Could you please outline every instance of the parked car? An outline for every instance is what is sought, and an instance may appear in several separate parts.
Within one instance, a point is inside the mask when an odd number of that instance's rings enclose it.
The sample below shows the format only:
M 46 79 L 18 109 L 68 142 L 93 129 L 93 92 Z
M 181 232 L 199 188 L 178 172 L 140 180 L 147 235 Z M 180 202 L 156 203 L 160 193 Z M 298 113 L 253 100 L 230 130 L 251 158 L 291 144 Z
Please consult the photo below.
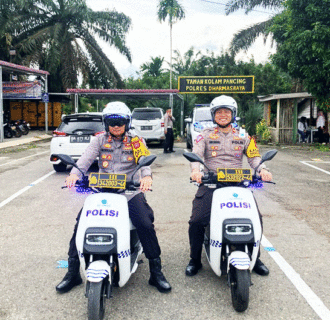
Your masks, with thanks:
M 135 108 L 132 113 L 132 125 L 137 135 L 143 137 L 148 144 L 148 142 L 157 141 L 163 143 L 165 139 L 164 126 L 164 114 L 162 108 L 156 108 L 148 107 L 146 108 Z
M 59 160 L 55 155 L 58 154 L 66 154 L 71 156 L 74 160 L 78 160 L 88 145 L 96 136 L 105 132 L 105 128 L 103 122 L 102 113 L 99 112 L 95 113 L 80 113 L 62 116 L 62 121 L 58 128 L 53 133 L 50 149 L 50 160 L 56 172 L 62 172 L 66 170 L 66 165 Z
M 186 140 L 187 148 L 192 150 L 193 144 L 196 138 L 204 128 L 211 127 L 215 127 L 215 124 L 213 123 L 210 111 L 210 107 L 208 106 L 204 106 L 202 107 L 195 107 L 191 113 L 190 117 L 185 119 L 186 126 L 186 130 L 187 138 Z

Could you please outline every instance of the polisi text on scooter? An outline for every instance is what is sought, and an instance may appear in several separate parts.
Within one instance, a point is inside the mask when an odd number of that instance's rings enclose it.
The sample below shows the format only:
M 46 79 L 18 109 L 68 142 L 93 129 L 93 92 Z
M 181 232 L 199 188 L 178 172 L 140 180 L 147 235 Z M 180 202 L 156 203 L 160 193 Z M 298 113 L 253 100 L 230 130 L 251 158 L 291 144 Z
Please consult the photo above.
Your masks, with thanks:
M 86 216 L 87 218 L 90 214 L 94 216 L 103 216 L 118 217 L 119 213 L 119 211 L 111 210 L 107 210 L 99 209 L 101 210 L 94 209 L 96 210 L 87 210 L 86 212 Z

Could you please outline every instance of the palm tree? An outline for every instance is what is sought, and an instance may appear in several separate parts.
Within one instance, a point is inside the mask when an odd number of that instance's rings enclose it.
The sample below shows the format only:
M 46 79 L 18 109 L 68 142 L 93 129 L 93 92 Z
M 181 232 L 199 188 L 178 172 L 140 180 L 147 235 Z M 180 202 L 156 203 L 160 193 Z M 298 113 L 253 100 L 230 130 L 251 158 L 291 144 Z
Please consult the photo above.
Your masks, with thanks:
M 172 89 L 172 27 L 174 23 L 184 18 L 185 18 L 185 13 L 183 8 L 179 3 L 177 0 L 160 0 L 158 7 L 158 18 L 160 22 L 165 21 L 167 17 L 169 22 L 170 28 L 170 89 Z
M 12 42 L 18 53 L 18 58 L 27 65 L 37 65 L 41 68 L 50 72 L 61 84 L 62 90 L 77 86 L 79 77 L 82 77 L 83 84 L 93 83 L 97 87 L 111 88 L 121 86 L 123 82 L 113 63 L 103 52 L 96 39 L 101 39 L 109 45 L 115 47 L 131 62 L 131 54 L 125 43 L 126 34 L 130 28 L 131 20 L 123 14 L 115 11 L 101 11 L 95 12 L 87 7 L 85 0 L 9 0 L 19 3 L 25 2 L 23 7 L 17 13 L 13 12 L 13 16 L 17 17 L 15 26 L 16 34 Z
M 263 35 L 265 40 L 270 34 L 269 27 L 273 24 L 274 16 L 268 20 L 260 23 L 255 24 L 251 26 L 246 29 L 241 30 L 235 34 L 230 46 L 230 50 L 235 53 L 242 49 L 247 50 L 251 46 L 258 36 Z M 260 6 L 266 9 L 279 9 L 283 8 L 283 0 L 229 0 L 226 5 L 226 14 L 228 15 L 240 9 L 245 9 L 245 13 L 247 14 L 256 7 Z
M 154 57 L 156 58 L 151 57 L 151 62 L 147 62 L 141 65 L 141 71 L 153 77 L 159 77 L 163 72 L 162 66 L 164 59 L 165 58 L 158 56 L 160 57 Z

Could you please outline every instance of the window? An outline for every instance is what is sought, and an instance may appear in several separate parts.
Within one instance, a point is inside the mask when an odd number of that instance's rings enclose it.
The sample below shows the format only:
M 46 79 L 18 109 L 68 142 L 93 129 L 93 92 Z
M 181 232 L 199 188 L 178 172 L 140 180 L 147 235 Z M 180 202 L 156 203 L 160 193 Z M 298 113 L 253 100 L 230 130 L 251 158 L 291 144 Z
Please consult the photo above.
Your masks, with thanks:
M 134 109 L 132 115 L 132 119 L 139 120 L 147 120 L 162 119 L 162 113 L 160 109 Z

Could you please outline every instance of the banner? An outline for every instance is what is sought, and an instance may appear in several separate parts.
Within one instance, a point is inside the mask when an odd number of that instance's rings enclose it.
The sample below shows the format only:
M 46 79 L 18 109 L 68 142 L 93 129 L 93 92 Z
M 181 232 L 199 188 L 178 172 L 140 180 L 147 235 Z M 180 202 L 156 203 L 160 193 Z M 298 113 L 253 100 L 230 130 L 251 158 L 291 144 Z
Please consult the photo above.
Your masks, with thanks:
M 3 82 L 3 99 L 41 99 L 42 93 L 42 87 L 40 82 L 39 81 L 29 82 L 23 82 L 16 81 L 12 82 Z

